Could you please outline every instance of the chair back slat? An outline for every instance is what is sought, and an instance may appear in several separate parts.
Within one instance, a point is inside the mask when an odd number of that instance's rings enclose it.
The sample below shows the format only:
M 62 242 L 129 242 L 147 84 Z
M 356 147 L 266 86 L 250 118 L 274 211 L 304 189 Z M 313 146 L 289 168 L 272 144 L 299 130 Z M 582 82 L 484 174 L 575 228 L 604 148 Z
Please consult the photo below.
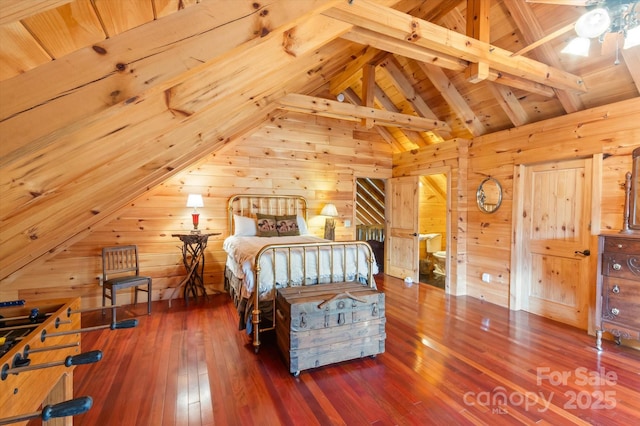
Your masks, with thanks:
M 126 246 L 106 247 L 102 249 L 103 267 L 103 275 L 106 281 L 108 275 L 123 274 L 132 272 L 136 275 L 139 275 L 139 267 L 137 246 L 133 245 Z

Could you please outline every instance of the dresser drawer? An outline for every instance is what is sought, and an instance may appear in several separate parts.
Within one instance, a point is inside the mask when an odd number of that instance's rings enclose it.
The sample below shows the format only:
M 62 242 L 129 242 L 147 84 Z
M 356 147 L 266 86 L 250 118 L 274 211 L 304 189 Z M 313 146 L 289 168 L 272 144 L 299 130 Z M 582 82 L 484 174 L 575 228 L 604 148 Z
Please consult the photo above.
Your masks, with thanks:
M 623 238 L 611 237 L 606 237 L 604 245 L 604 253 L 618 253 L 635 254 L 640 256 L 640 240 L 636 239 Z
M 602 299 L 603 297 L 602 316 L 604 319 L 624 324 L 631 327 L 640 327 L 640 282 L 613 277 L 606 277 L 604 281 Z
M 605 253 L 602 256 L 602 274 L 606 276 L 610 276 L 637 280 L 640 279 L 640 254 Z

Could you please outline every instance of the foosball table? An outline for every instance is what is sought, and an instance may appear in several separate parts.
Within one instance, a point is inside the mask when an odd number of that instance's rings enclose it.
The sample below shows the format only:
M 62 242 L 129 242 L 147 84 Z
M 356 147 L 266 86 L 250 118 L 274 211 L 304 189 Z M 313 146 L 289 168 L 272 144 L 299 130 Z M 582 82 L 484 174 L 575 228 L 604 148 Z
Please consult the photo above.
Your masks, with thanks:
M 129 320 L 81 329 L 81 319 L 80 298 L 76 298 L 40 301 L 31 305 L 22 301 L 0 302 L 0 425 L 9 424 L 26 424 L 30 419 L 37 418 L 48 421 L 47 425 L 73 425 L 72 416 L 85 412 L 92 407 L 92 398 L 88 396 L 73 399 L 73 373 L 75 366 L 99 361 L 102 357 L 102 352 L 97 350 L 81 353 L 81 332 L 107 328 L 113 329 L 135 327 L 138 320 Z

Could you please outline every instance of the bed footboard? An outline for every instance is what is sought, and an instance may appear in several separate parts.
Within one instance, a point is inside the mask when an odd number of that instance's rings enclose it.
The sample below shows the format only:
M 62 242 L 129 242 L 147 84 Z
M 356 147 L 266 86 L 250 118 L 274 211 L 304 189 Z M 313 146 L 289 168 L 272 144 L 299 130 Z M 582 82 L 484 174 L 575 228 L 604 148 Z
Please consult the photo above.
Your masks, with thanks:
M 372 288 L 376 288 L 374 277 L 375 260 L 370 245 L 363 241 L 348 241 L 344 242 L 333 242 L 278 244 L 267 245 L 260 250 L 255 259 L 255 283 L 252 315 L 254 352 L 258 353 L 260 345 L 260 333 L 275 329 L 276 323 L 275 309 L 277 288 L 313 285 L 320 285 L 341 282 L 358 282 Z M 261 327 L 260 293 L 257 288 L 261 282 L 261 274 L 270 273 L 269 279 L 273 279 L 272 320 L 270 327 Z M 263 271 L 264 264 L 273 265 L 271 271 Z

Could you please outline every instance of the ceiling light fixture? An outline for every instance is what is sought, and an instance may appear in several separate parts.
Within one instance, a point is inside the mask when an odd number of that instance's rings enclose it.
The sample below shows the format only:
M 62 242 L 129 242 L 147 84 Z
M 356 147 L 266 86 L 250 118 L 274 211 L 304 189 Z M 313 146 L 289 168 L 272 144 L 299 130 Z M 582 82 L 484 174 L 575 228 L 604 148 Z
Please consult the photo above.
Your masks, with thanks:
M 590 39 L 583 37 L 576 37 L 570 41 L 567 45 L 561 52 L 575 55 L 579 56 L 588 57 L 590 48 Z
M 575 23 L 575 31 L 579 37 L 588 38 L 594 38 L 604 34 L 611 24 L 611 19 L 606 9 L 602 8 L 598 8 L 590 11 L 581 16 Z
M 590 45 L 590 39 L 597 38 L 602 42 L 607 34 L 611 33 L 615 35 L 620 34 L 624 37 L 623 50 L 640 44 L 640 1 L 616 0 L 602 0 L 595 3 L 596 8 L 589 10 L 576 21 L 575 30 L 578 37 L 569 42 L 562 52 L 583 56 L 588 56 Z

